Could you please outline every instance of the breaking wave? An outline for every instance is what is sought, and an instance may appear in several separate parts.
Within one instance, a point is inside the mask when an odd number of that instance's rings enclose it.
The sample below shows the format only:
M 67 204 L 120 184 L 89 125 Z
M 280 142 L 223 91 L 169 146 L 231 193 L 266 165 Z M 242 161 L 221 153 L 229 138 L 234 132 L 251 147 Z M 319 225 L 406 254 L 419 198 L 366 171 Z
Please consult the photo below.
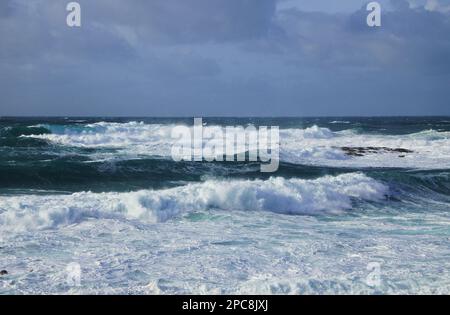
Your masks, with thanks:
M 326 176 L 313 180 L 291 179 L 276 177 L 265 180 L 238 180 L 228 181 L 212 180 L 163 190 L 147 190 L 125 193 L 102 193 L 82 192 L 69 195 L 50 195 L 44 196 L 34 195 L 2 197 L 0 201 L 0 229 L 29 230 L 51 228 L 79 223 L 92 218 L 131 220 L 138 220 L 149 223 L 164 222 L 184 212 L 208 210 L 267 211 L 276 213 L 293 215 L 304 214 L 336 213 L 352 209 L 352 203 L 354 199 L 366 201 L 381 201 L 390 193 L 387 186 L 360 173 L 350 173 L 337 176 Z
M 389 135 L 360 133 L 352 129 L 336 131 L 314 125 L 307 128 L 289 128 L 280 130 L 280 158 L 282 162 L 297 164 L 340 167 L 375 167 L 420 168 L 433 169 L 440 168 L 450 168 L 450 132 L 443 131 L 429 130 L 403 135 Z M 41 133 L 35 134 L 25 133 L 22 138 L 31 138 L 62 145 L 86 148 L 111 148 L 130 156 L 153 156 L 170 157 L 171 148 L 174 141 L 171 137 L 171 132 L 175 124 L 146 124 L 142 122 L 112 123 L 108 121 L 99 123 L 64 126 L 60 125 L 40 125 L 33 128 L 41 128 Z M 406 155 L 386 151 L 366 154 L 362 156 L 352 156 L 343 151 L 342 147 L 379 147 L 395 149 L 405 149 L 413 152 Z M 217 128 L 217 126 L 204 126 L 204 130 L 211 128 Z M 43 131 L 48 129 L 51 133 Z

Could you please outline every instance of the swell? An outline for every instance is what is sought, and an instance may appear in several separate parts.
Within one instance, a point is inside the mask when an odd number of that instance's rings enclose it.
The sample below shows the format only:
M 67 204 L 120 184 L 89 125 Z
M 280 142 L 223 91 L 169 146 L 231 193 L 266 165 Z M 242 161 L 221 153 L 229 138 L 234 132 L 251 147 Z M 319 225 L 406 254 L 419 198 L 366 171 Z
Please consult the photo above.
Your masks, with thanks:
M 450 170 L 446 169 L 438 170 L 387 170 L 381 169 L 376 171 L 369 171 L 368 174 L 375 179 L 381 180 L 392 188 L 393 194 L 395 194 L 398 199 L 405 201 L 405 200 L 418 201 L 418 199 L 423 200 L 432 200 L 441 202 L 450 203 Z
M 13 125 L 0 128 L 0 147 L 8 147 L 12 148 L 19 147 L 43 147 L 49 145 L 49 140 L 32 137 L 28 137 L 26 136 L 51 134 L 50 130 L 44 127 L 31 127 L 20 125 Z
M 297 178 L 310 179 L 328 175 L 338 175 L 348 172 L 348 169 L 330 168 L 291 164 L 282 162 L 276 173 L 260 173 L 260 163 L 242 162 L 212 162 L 208 163 L 190 162 L 175 162 L 170 159 L 154 157 L 149 158 L 121 160 L 93 161 L 87 156 L 71 155 L 60 157 L 50 155 L 46 156 L 38 155 L 41 161 L 32 156 L 28 156 L 22 160 L 16 160 L 12 163 L 6 160 L 0 161 L 0 189 L 38 189 L 59 190 L 74 192 L 88 190 L 97 192 L 122 191 L 141 189 L 171 187 L 184 184 L 188 182 L 200 182 L 207 178 L 267 179 L 273 176 L 280 176 L 286 178 Z
M 17 137 L 29 135 L 35 135 L 50 134 L 51 132 L 52 131 L 47 128 L 42 126 L 35 125 L 37 126 L 35 126 L 14 125 L 10 126 L 7 126 L 0 129 L 0 136 L 8 138 L 9 137 Z
M 206 181 L 235 180 L 241 180 L 266 181 L 272 178 L 283 178 L 287 180 L 316 180 L 328 176 L 344 176 L 349 173 L 360 172 L 390 188 L 390 201 L 409 202 L 422 205 L 432 202 L 450 204 L 450 170 L 420 170 L 359 168 L 351 169 L 312 166 L 281 163 L 278 172 L 271 174 L 261 173 L 258 163 L 231 163 L 223 162 L 219 163 L 175 162 L 171 160 L 158 158 L 150 159 L 126 160 L 114 162 L 93 162 L 75 156 L 44 162 L 25 163 L 21 166 L 13 168 L 0 164 L 0 195 L 22 194 L 35 194 L 35 190 L 56 191 L 64 193 L 74 193 L 82 191 L 90 191 L 96 193 L 128 192 L 132 191 L 154 189 L 159 190 L 185 186 L 191 184 L 200 184 Z

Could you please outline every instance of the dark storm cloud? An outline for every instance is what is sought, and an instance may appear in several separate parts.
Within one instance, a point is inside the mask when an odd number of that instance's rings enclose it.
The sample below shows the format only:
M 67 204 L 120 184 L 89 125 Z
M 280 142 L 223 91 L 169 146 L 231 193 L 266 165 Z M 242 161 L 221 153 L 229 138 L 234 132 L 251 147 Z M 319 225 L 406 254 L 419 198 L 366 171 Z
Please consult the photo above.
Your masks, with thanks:
M 149 1 L 145 0 L 133 0 L 129 1 L 117 0 L 104 0 L 88 1 L 84 0 L 79 2 L 86 11 L 92 12 L 98 22 L 108 25 L 114 24 L 132 28 L 136 32 L 145 39 L 156 41 L 160 40 L 169 43 L 189 43 L 209 41 L 231 41 L 262 37 L 267 33 L 270 27 L 272 18 L 275 13 L 275 0 L 156 0 Z
M 350 15 L 338 14 L 328 14 L 317 12 L 306 12 L 295 9 L 286 10 L 279 12 L 277 21 L 285 31 L 287 35 L 283 44 L 297 53 L 297 60 L 302 66 L 305 59 L 309 65 L 332 67 L 336 70 L 343 68 L 365 71 L 369 68 L 385 71 L 436 71 L 440 73 L 450 73 L 450 63 L 446 56 L 450 56 L 450 29 L 449 16 L 440 12 L 434 12 L 428 11 L 423 8 L 411 9 L 406 1 L 394 1 L 395 10 L 384 12 L 382 16 L 382 27 L 378 29 L 368 28 L 366 22 L 367 12 L 364 6 Z
M 423 73 L 450 74 L 450 35 L 450 20 L 449 15 L 438 11 L 429 11 L 422 7 L 410 9 L 407 1 L 401 0 L 396 0 L 391 3 L 393 3 L 394 11 L 386 12 L 383 16 L 383 27 L 376 32 L 372 32 L 360 22 L 367 14 L 365 10 L 360 10 L 351 15 L 349 22 L 351 34 L 363 41 L 362 34 L 366 39 L 371 41 L 371 46 L 374 46 L 372 57 L 377 58 L 377 52 L 381 53 L 378 58 L 383 69 L 395 67 L 403 70 L 416 71 Z M 383 47 L 387 50 L 383 55 L 379 50 Z
M 11 0 L 4 0 L 0 2 L 0 18 L 2 17 L 6 17 L 10 15 L 12 11 Z
M 325 1 L 320 7 L 301 0 L 129 0 L 79 0 L 82 8 L 82 28 L 70 28 L 65 25 L 67 0 L 10 0 L 0 2 L 0 114 L 123 115 L 343 115 L 450 113 L 447 101 L 450 97 L 448 86 L 450 74 L 450 11 L 445 1 L 391 1 L 388 10 L 383 0 L 382 28 L 378 29 L 367 28 L 365 2 L 354 0 L 341 9 L 338 1 Z

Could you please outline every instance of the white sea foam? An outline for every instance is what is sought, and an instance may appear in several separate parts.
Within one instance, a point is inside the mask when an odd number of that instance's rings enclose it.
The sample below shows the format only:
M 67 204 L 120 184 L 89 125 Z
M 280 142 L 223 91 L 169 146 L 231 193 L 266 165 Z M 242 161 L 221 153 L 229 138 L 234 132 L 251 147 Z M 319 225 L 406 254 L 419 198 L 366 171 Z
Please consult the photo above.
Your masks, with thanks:
M 33 137 L 49 140 L 53 142 L 65 145 L 95 148 L 99 147 L 116 148 L 125 148 L 128 146 L 141 145 L 156 146 L 162 141 L 167 142 L 170 138 L 170 131 L 175 125 L 145 124 L 141 122 L 115 123 L 98 122 L 100 123 L 89 124 L 81 126 L 69 126 L 71 127 L 52 125 L 41 125 L 49 130 L 53 133 L 42 135 L 34 135 Z M 168 145 L 171 143 L 165 143 Z
M 375 201 L 383 199 L 388 192 L 388 187 L 360 173 L 349 173 L 333 177 L 327 176 L 312 180 L 273 178 L 266 180 L 243 180 L 223 181 L 211 180 L 163 190 L 148 190 L 126 193 L 99 193 L 83 192 L 70 195 L 57 195 L 41 196 L 37 195 L 2 197 L 0 201 L 0 229 L 28 230 L 57 227 L 78 223 L 92 218 L 101 219 L 137 220 L 149 223 L 163 222 L 183 212 L 198 211 L 212 209 L 246 211 L 267 211 L 285 214 L 318 214 L 323 212 L 334 213 L 352 208 L 352 199 Z
M 380 202 L 389 191 L 387 186 L 360 173 L 350 173 L 334 177 L 329 176 L 311 180 L 272 178 L 268 180 L 211 180 L 163 190 L 147 190 L 125 193 L 102 193 L 82 192 L 71 195 L 44 195 L 38 191 L 32 195 L 0 196 L 0 266 L 10 272 L 0 280 L 0 294 L 273 294 L 446 294 L 450 292 L 449 262 L 450 248 L 448 204 L 425 200 L 421 203 L 399 202 Z M 449 133 L 430 130 L 414 134 L 398 136 L 360 134 L 352 130 L 337 132 L 318 127 L 304 129 L 285 129 L 281 131 L 282 159 L 294 163 L 340 166 L 394 166 L 424 168 L 445 168 L 450 160 Z M 111 147 L 119 150 L 112 155 L 127 158 L 135 154 L 164 155 L 170 147 L 170 125 L 148 125 L 137 122 L 122 124 L 103 123 L 66 128 L 48 125 L 54 134 L 38 136 L 65 145 L 96 148 Z M 403 159 L 392 153 L 352 157 L 346 156 L 339 146 L 372 146 L 401 147 L 416 151 Z M 67 287 L 67 263 L 79 262 L 82 268 L 81 287 Z M 366 268 L 375 261 L 381 266 L 381 286 L 371 287 L 366 283 L 371 271 Z M 436 177 L 447 179 L 448 173 L 419 175 L 433 184 Z M 334 212 L 337 216 L 307 215 L 281 215 L 277 214 L 318 214 Z
M 31 233 L 2 233 L 0 240 L 0 265 L 10 273 L 0 279 L 0 294 L 302 294 L 448 294 L 450 290 L 450 260 L 449 214 L 447 207 L 439 211 L 432 205 L 424 211 L 413 211 L 410 204 L 396 205 L 383 203 L 373 207 L 374 211 L 348 212 L 335 217 L 278 215 L 270 212 L 259 212 L 215 210 L 193 213 L 162 224 L 138 224 L 133 220 L 87 220 L 55 230 L 35 230 Z M 74 262 L 80 264 L 82 271 L 80 287 L 67 286 L 67 265 Z M 380 286 L 371 286 L 367 283 L 373 271 L 367 266 L 374 262 L 380 263 L 381 281 Z M 385 210 L 400 206 L 396 215 L 387 215 Z M 368 210 L 368 205 L 361 206 Z
M 450 132 L 441 132 L 433 130 L 428 130 L 413 134 L 401 135 L 360 134 L 351 129 L 335 132 L 327 128 L 313 126 L 305 129 L 298 128 L 284 129 L 280 130 L 280 157 L 282 161 L 298 164 L 345 167 L 381 167 L 424 168 L 429 169 L 450 167 Z M 32 136 L 64 145 L 94 148 L 114 148 L 126 156 L 147 155 L 170 157 L 171 148 L 174 141 L 171 137 L 171 131 L 175 125 L 145 124 L 141 122 L 113 123 L 100 122 L 93 124 L 67 127 L 57 126 L 46 126 L 53 134 L 37 135 Z M 370 154 L 360 157 L 350 157 L 340 148 L 345 147 L 370 147 L 378 147 L 401 148 L 415 151 L 405 155 L 385 152 L 385 153 Z M 244 146 L 238 144 L 238 151 L 245 150 Z M 204 126 L 205 131 L 209 128 L 217 128 L 217 126 Z
M 336 121 L 331 121 L 330 124 L 349 124 L 352 122 L 348 121 L 344 121 L 334 120 Z
M 362 134 L 350 129 L 337 132 L 333 132 L 326 128 L 320 128 L 316 126 L 306 129 L 283 129 L 280 134 L 281 144 L 280 157 L 282 161 L 298 164 L 343 167 L 387 167 L 433 169 L 446 168 L 450 167 L 450 132 L 440 132 L 433 130 L 428 130 L 412 134 L 400 135 Z M 413 151 L 413 153 L 403 154 L 391 152 L 368 153 L 361 157 L 347 156 L 341 147 L 386 147 L 394 149 L 401 148 Z

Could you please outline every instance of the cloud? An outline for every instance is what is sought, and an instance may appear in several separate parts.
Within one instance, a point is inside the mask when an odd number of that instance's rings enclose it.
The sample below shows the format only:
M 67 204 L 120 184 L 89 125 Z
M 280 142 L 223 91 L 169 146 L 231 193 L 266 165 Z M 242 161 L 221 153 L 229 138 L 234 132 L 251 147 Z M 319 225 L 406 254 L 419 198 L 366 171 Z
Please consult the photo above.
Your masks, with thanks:
M 449 13 L 450 11 L 450 1 L 446 0 L 440 0 L 442 1 L 436 0 L 426 0 L 426 2 L 424 6 L 425 9 L 429 11 L 436 11 L 445 13 Z
M 236 115 L 365 114 L 415 113 L 432 109 L 437 113 L 448 113 L 449 108 L 446 102 L 450 95 L 445 87 L 450 75 L 450 17 L 444 2 L 392 0 L 388 8 L 382 5 L 382 28 L 367 28 L 365 0 L 347 2 L 344 9 L 339 9 L 337 2 L 329 1 L 329 6 L 313 5 L 309 2 L 284 0 L 129 0 L 79 0 L 82 8 L 82 28 L 70 28 L 66 26 L 65 0 L 9 0 L 0 2 L 0 113 L 83 115 L 95 114 L 139 115 L 220 114 Z M 360 105 L 368 102 L 378 106 L 361 110 Z M 375 86 L 379 92 L 376 98 L 372 95 Z M 427 102 L 434 105 L 424 107 Z
M 318 12 L 306 12 L 293 8 L 278 12 L 276 22 L 283 29 L 286 36 L 283 43 L 285 51 L 296 59 L 299 65 L 303 67 L 305 63 L 309 66 L 326 67 L 333 68 L 335 72 L 341 70 L 365 71 L 369 69 L 381 71 L 402 71 L 424 73 L 450 73 L 450 59 L 445 56 L 450 56 L 450 20 L 449 16 L 441 12 L 430 12 L 423 7 L 411 8 L 407 1 L 391 1 L 395 10 L 384 10 L 382 16 L 382 28 L 369 28 L 366 23 L 367 12 L 364 6 L 350 14 L 330 14 Z
M 106 26 L 117 25 L 131 29 L 145 40 L 154 42 L 175 43 L 187 43 L 211 41 L 219 42 L 224 41 L 232 41 L 263 37 L 269 30 L 272 18 L 275 13 L 275 0 L 248 0 L 238 1 L 216 0 L 155 0 L 151 1 L 139 0 L 133 0 L 125 2 L 120 0 L 107 0 L 87 1 L 79 1 L 88 13 L 95 15 L 95 21 Z
M 11 0 L 4 0 L 0 2 L 0 18 L 9 16 L 12 12 Z

